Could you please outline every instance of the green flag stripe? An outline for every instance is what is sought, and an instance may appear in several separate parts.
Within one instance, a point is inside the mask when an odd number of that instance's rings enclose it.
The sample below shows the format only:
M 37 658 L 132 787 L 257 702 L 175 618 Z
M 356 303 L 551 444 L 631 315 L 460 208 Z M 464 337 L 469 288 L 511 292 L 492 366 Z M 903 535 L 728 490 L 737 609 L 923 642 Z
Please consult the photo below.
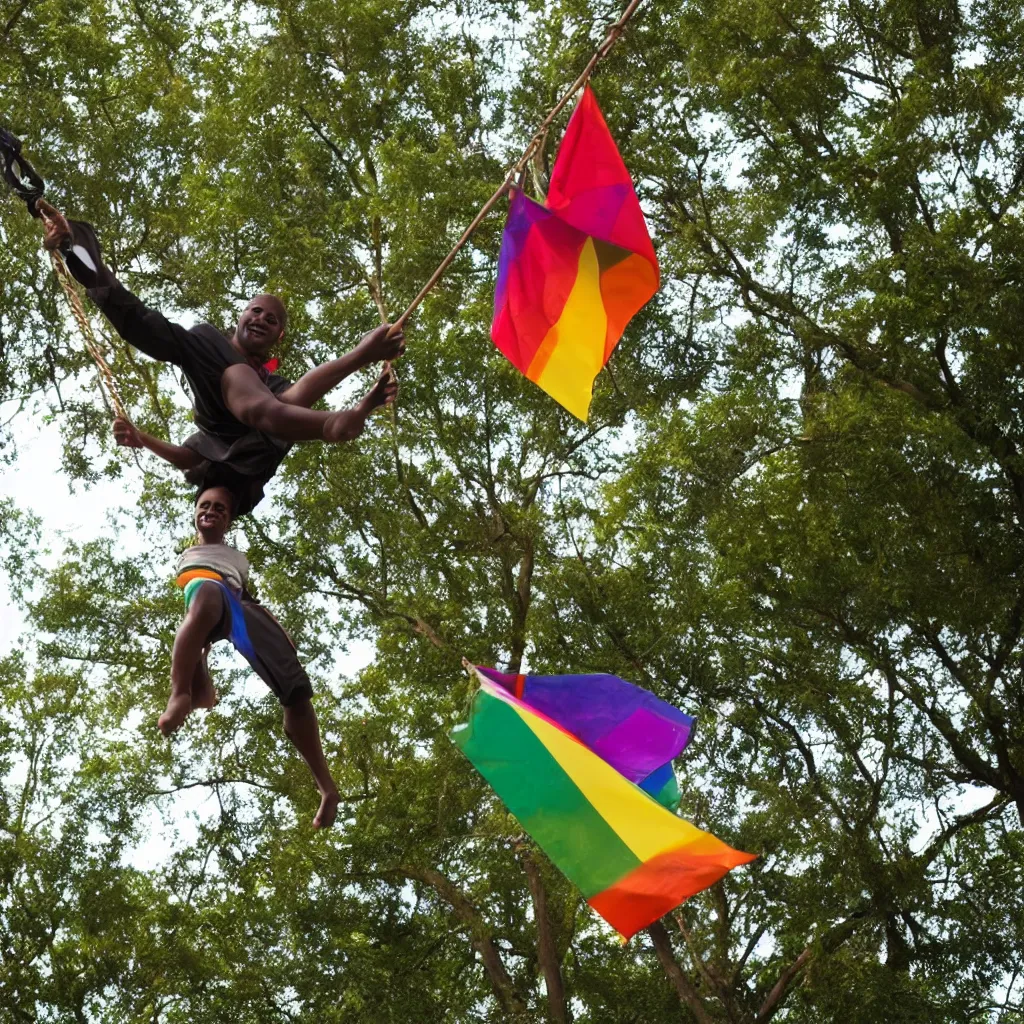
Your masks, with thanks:
M 589 898 L 608 888 L 638 866 L 640 862 L 586 798 L 512 706 L 482 691 L 477 691 L 469 723 L 452 731 L 451 737 L 552 861 Z
M 673 774 L 665 783 L 656 794 L 651 794 L 655 800 L 667 809 L 673 812 L 678 808 L 681 801 L 681 795 L 676 778 Z

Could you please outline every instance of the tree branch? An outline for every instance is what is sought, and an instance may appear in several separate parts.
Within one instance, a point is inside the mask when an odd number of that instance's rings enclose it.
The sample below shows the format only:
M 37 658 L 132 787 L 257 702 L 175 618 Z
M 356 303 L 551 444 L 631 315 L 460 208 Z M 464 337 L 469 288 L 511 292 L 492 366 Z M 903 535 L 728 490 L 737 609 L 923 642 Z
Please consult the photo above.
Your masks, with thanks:
M 687 977 L 676 959 L 672 950 L 669 934 L 660 921 L 656 921 L 646 929 L 652 940 L 659 961 L 669 980 L 672 984 L 681 1002 L 691 1010 L 698 1024 L 714 1024 L 713 1019 L 707 1010 L 701 997 L 696 988 Z
M 532 899 L 537 930 L 537 949 L 538 959 L 545 979 L 550 1019 L 557 1024 L 568 1024 L 568 1016 L 563 979 L 546 900 L 546 892 L 540 872 L 532 851 L 527 845 L 523 844 L 517 850 L 526 875 Z
M 396 870 L 408 879 L 423 881 L 451 906 L 457 918 L 470 932 L 472 944 L 479 954 L 485 971 L 499 1001 L 507 1012 L 515 1014 L 525 1014 L 526 1006 L 517 993 L 491 936 L 489 928 L 480 913 L 461 891 L 439 871 L 428 867 L 402 866 Z
M 863 918 L 867 916 L 866 912 L 858 912 L 832 928 L 817 942 L 809 944 L 783 972 L 764 1000 L 755 1018 L 754 1024 L 767 1024 L 781 1007 L 784 999 L 795 978 L 800 974 L 815 954 L 816 945 L 820 954 L 828 955 L 835 951 L 853 935 Z

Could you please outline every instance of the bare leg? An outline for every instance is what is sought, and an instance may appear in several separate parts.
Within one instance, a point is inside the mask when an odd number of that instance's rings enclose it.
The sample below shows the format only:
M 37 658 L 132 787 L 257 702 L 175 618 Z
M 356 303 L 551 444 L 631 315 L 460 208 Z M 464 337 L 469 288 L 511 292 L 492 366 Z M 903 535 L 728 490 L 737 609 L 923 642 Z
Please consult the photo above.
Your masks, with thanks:
M 191 692 L 192 708 L 212 709 L 218 702 L 218 697 L 208 670 L 207 658 L 210 649 L 208 645 L 203 650 L 192 679 Z
M 221 385 L 225 403 L 234 415 L 246 425 L 288 441 L 321 440 L 332 442 L 352 440 L 362 432 L 367 418 L 374 409 L 393 400 L 397 392 L 397 381 L 388 365 L 368 394 L 353 408 L 328 413 L 304 408 L 281 401 L 266 386 L 248 364 L 235 364 L 224 370 Z
M 326 828 L 332 825 L 336 817 L 339 795 L 323 753 L 316 715 L 310 699 L 306 699 L 284 709 L 284 731 L 309 767 L 321 796 L 321 804 L 313 822 L 314 828 Z
M 288 441 L 323 440 L 326 422 L 335 414 L 307 409 L 280 401 L 262 382 L 254 369 L 246 364 L 228 366 L 221 378 L 222 395 L 229 410 L 246 425 Z
M 171 675 L 171 693 L 166 709 L 159 719 L 158 725 L 163 735 L 169 736 L 181 726 L 192 709 L 192 683 L 208 637 L 223 613 L 224 598 L 217 586 L 204 584 L 199 588 L 175 637 L 172 654 Z

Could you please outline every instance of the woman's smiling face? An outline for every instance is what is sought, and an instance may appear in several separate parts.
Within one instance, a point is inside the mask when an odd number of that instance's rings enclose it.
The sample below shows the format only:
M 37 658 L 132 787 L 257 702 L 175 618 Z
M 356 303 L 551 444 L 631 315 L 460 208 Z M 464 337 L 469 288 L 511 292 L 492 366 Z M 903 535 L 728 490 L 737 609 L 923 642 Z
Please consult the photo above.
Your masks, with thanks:
M 223 487 L 210 487 L 200 494 L 196 504 L 194 520 L 196 528 L 205 542 L 219 543 L 230 526 L 232 517 L 233 499 L 230 491 Z

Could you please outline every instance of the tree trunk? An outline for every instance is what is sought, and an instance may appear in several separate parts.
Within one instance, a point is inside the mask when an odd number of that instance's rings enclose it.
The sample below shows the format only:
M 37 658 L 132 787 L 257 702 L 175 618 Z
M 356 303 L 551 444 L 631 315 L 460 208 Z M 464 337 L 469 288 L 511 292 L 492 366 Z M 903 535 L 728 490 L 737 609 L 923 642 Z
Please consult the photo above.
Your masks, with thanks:
M 566 1002 L 563 979 L 546 900 L 546 893 L 538 866 L 530 849 L 524 845 L 518 851 L 526 874 L 531 894 L 537 931 L 537 948 L 538 958 L 545 980 L 550 1018 L 556 1024 L 569 1024 L 570 1018 Z

